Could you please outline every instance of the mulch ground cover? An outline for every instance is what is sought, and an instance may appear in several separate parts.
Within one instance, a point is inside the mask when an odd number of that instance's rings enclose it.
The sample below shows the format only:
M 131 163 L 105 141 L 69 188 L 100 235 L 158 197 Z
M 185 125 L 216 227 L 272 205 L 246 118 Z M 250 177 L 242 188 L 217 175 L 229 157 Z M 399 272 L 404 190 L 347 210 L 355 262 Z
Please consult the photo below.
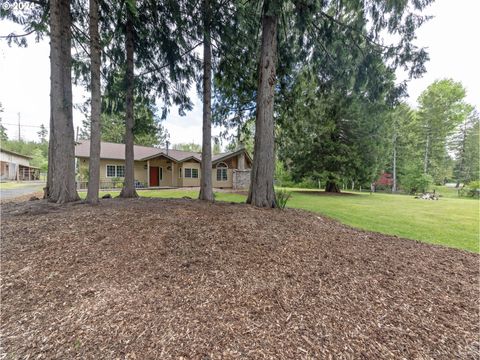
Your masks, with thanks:
M 237 359 L 392 359 L 397 358 L 420 359 L 479 358 L 479 255 L 471 253 L 354 229 L 315 214 L 298 210 L 263 210 L 240 204 L 217 203 L 213 204 L 192 200 L 143 199 L 110 199 L 94 207 L 83 204 L 56 205 L 38 201 L 2 204 L 1 263 L 1 359 L 28 359 Z

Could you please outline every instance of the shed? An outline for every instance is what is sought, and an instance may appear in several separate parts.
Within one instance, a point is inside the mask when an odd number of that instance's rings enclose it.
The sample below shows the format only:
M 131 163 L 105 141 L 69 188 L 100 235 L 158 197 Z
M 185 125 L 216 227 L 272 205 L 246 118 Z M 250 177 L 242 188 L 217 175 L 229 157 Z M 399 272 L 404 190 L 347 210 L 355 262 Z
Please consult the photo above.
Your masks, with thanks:
M 26 181 L 39 180 L 40 173 L 40 169 L 36 167 L 30 165 L 30 161 L 32 157 L 1 148 L 0 149 L 0 180 L 9 180 Z

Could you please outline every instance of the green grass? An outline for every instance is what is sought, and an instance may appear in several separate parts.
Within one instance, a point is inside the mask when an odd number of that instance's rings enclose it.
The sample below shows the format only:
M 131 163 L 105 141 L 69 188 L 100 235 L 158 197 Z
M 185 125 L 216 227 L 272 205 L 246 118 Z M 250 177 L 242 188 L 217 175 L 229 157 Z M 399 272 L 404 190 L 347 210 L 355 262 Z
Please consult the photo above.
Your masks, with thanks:
M 286 207 L 305 209 L 337 219 L 343 223 L 362 229 L 413 239 L 429 243 L 442 245 L 479 253 L 479 201 L 463 198 L 443 196 L 440 201 L 431 201 L 415 199 L 411 196 L 404 195 L 356 193 L 351 196 L 334 196 L 317 195 L 314 190 L 310 193 L 300 193 L 298 189 L 287 189 L 292 191 L 292 196 Z M 162 198 L 179 198 L 188 196 L 194 199 L 198 196 L 198 191 L 174 189 L 176 190 L 138 190 L 139 196 Z M 245 201 L 245 195 L 219 192 L 215 195 L 218 201 L 241 202 Z M 116 196 L 119 192 L 109 192 L 112 196 Z
M 39 188 L 40 189 L 44 186 L 43 184 L 28 182 L 22 182 L 10 181 L 8 182 L 1 182 L 0 185 L 0 189 L 8 190 L 25 188 L 26 187 L 32 187 L 34 186 Z
M 440 195 L 441 199 L 442 197 L 453 198 L 459 198 L 458 191 L 458 189 L 454 187 L 450 187 L 434 185 L 432 190 L 435 190 L 436 193 Z
M 357 194 L 350 196 L 324 196 L 303 194 L 294 192 L 288 206 L 318 212 L 339 220 L 344 223 L 359 228 L 422 241 L 429 243 L 443 245 L 479 253 L 479 202 L 461 198 L 449 198 L 445 197 L 438 201 L 419 200 L 411 196 L 384 194 Z

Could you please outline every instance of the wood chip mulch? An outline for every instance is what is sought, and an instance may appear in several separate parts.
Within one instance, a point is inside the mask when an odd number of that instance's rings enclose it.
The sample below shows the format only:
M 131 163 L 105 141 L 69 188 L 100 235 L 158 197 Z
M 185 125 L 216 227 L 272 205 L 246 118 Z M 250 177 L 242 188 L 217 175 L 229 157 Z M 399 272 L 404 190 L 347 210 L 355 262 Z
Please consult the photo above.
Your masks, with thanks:
M 218 203 L 211 204 L 193 200 L 144 199 L 110 199 L 94 207 L 83 204 L 55 205 L 42 201 L 2 204 L 1 248 L 1 359 L 287 359 L 457 359 L 479 359 L 479 255 L 355 229 L 315 214 L 298 210 L 265 210 L 239 204 Z

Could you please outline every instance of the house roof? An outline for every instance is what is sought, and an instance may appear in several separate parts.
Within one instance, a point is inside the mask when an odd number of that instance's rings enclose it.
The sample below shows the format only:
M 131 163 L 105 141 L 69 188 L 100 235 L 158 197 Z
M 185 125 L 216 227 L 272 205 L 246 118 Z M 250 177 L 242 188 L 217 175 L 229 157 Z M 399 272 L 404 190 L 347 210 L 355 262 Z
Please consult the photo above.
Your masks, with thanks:
M 22 157 L 28 159 L 32 159 L 32 157 L 30 156 L 24 155 L 13 151 L 7 150 L 3 148 L 0 148 L 0 151 L 6 153 Z
M 139 161 L 143 161 L 157 157 L 161 155 L 166 157 L 176 162 L 181 162 L 193 159 L 201 162 L 201 153 L 169 149 L 168 154 L 166 149 L 134 145 L 134 160 Z M 116 143 L 102 142 L 100 158 L 105 159 L 125 160 L 125 145 Z M 77 157 L 90 158 L 90 140 L 80 140 L 75 147 L 75 156 Z M 212 160 L 213 163 L 217 162 L 238 154 L 246 150 L 242 149 L 236 151 L 213 155 Z

